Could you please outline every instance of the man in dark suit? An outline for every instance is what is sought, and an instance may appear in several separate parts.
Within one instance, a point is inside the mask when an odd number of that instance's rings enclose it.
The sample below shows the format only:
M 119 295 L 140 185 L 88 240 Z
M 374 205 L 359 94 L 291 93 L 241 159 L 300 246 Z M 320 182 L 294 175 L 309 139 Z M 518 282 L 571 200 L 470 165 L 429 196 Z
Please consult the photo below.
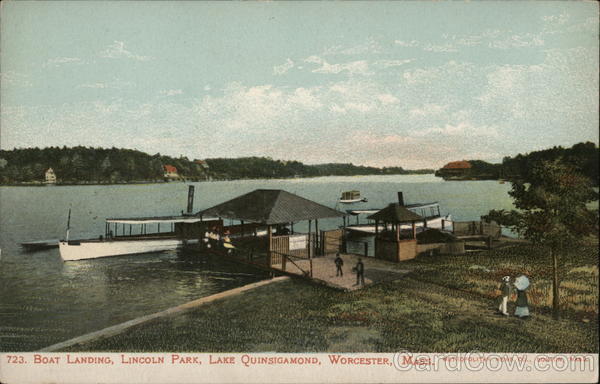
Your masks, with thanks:
M 364 286 L 365 282 L 364 281 L 364 265 L 362 262 L 361 258 L 359 258 L 357 263 L 355 267 L 354 268 L 357 276 L 357 280 L 356 285 L 360 284 Z
M 339 252 L 337 253 L 336 254 L 335 262 L 336 268 L 336 277 L 339 276 L 343 276 L 343 272 L 342 268 L 343 264 L 343 261 L 341 257 Z

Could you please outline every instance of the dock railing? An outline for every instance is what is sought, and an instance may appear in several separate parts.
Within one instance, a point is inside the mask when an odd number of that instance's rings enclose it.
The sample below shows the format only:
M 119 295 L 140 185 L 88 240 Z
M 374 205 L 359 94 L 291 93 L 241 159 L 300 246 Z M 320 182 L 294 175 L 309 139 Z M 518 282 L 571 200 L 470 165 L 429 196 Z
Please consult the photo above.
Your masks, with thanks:
M 312 259 L 309 258 L 296 256 L 275 251 L 271 250 L 271 267 L 281 264 L 281 269 L 283 272 L 287 272 L 287 263 L 290 263 L 300 270 L 303 275 L 306 276 L 312 277 Z M 302 267 L 296 262 L 301 260 L 308 261 L 308 270 Z
M 486 236 L 490 236 L 494 239 L 500 238 L 501 234 L 501 226 L 494 222 L 486 222 L 482 220 L 480 221 L 465 221 L 463 222 L 453 221 L 452 232 L 454 234 L 457 236 L 472 236 L 477 235 Z

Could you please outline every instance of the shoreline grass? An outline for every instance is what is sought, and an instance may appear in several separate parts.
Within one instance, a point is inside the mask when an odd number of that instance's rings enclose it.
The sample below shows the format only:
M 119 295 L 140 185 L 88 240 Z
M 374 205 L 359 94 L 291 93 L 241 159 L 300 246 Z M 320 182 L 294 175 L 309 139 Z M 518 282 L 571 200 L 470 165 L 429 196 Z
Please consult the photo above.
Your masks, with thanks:
M 532 306 L 532 317 L 527 320 L 497 315 L 497 300 L 469 284 L 473 281 L 488 281 L 479 277 L 466 279 L 460 284 L 445 286 L 459 272 L 447 266 L 445 260 L 418 259 L 408 264 L 414 271 L 408 277 L 353 292 L 342 292 L 298 280 L 262 287 L 228 299 L 216 302 L 181 315 L 164 318 L 133 328 L 129 332 L 72 347 L 64 351 L 100 351 L 159 352 L 164 351 L 205 352 L 395 352 L 402 350 L 417 352 L 517 352 L 540 353 L 598 353 L 598 328 L 597 317 L 587 323 L 569 315 L 557 322 L 541 307 Z M 478 256 L 470 255 L 469 263 L 462 262 L 462 271 L 474 271 L 468 267 L 495 256 L 494 268 L 519 257 L 526 249 L 514 250 L 504 256 L 488 252 Z M 584 255 L 566 275 L 597 275 L 597 265 L 588 265 L 591 255 Z M 489 272 L 475 269 L 474 276 L 481 271 L 489 281 L 494 281 L 496 270 L 485 267 Z M 534 261 L 523 261 L 536 273 L 546 267 Z M 584 282 L 564 289 L 588 290 Z M 424 280 L 435 277 L 440 279 L 435 284 Z M 435 275 L 426 268 L 439 271 Z M 534 287 L 538 282 L 538 277 L 534 277 Z

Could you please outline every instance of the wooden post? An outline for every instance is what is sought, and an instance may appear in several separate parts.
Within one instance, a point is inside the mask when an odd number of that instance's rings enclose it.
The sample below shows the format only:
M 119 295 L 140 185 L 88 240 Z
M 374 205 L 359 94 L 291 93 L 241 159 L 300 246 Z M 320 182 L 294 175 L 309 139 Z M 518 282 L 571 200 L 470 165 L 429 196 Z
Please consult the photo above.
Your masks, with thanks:
M 311 230 L 312 222 L 313 221 L 309 220 L 308 225 L 308 243 L 309 241 L 308 247 L 309 259 L 312 258 L 312 243 L 311 238 L 312 238 L 311 234 Z
M 272 259 L 271 251 L 272 243 L 272 230 L 271 225 L 269 225 L 267 226 L 268 238 L 268 243 L 267 258 L 268 266 L 271 267 L 272 267 L 272 263 L 271 265 Z
M 367 257 L 368 257 L 368 250 L 369 246 L 368 242 L 365 241 L 364 244 L 364 256 Z
M 378 234 L 378 225 L 379 221 L 377 220 L 375 220 L 375 235 L 377 238 Z
M 441 229 L 444 230 L 445 230 L 445 219 L 442 219 L 441 222 Z
M 318 250 L 320 249 L 320 245 L 321 241 L 319 234 L 318 223 L 318 219 L 315 219 L 315 249 Z
M 400 240 L 400 227 L 399 223 L 396 223 L 396 242 L 399 242 Z
M 291 234 L 294 234 L 294 224 L 292 221 L 290 224 L 291 230 Z
M 488 236 L 487 239 L 487 246 L 488 250 L 491 250 L 492 246 L 492 236 Z
M 416 239 L 416 227 L 414 219 L 411 224 L 412 224 L 412 231 L 413 239 Z
M 482 235 L 483 235 L 483 221 L 481 221 L 479 222 L 480 226 L 479 224 L 480 229 L 479 234 Z
M 132 226 L 130 223 L 129 230 L 129 236 L 133 235 L 132 234 Z

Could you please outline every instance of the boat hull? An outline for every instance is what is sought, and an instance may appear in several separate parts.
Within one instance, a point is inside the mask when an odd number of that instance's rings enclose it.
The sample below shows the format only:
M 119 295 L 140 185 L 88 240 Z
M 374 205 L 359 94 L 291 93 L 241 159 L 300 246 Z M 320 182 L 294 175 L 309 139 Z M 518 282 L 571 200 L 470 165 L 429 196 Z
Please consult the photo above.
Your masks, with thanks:
M 442 219 L 444 222 L 444 229 L 449 231 L 452 227 L 451 215 L 448 215 L 444 217 L 439 217 L 427 219 L 427 228 L 442 229 Z M 361 224 L 359 225 L 351 225 L 346 227 L 347 230 L 352 231 L 365 233 L 370 234 L 375 234 L 375 224 Z M 401 224 L 400 227 L 401 230 L 408 230 L 412 228 L 412 224 Z M 415 222 L 415 227 L 420 231 L 424 226 L 424 222 Z M 380 231 L 384 229 L 384 226 L 380 223 L 379 228 Z
M 183 240 L 179 239 L 144 239 L 142 240 L 119 240 L 97 241 L 78 241 L 74 242 L 60 241 L 59 246 L 60 255 L 63 261 L 69 261 L 89 259 L 143 253 L 159 252 L 177 249 L 183 246 Z
M 365 198 L 361 198 L 359 199 L 340 199 L 339 202 L 343 204 L 349 204 L 361 202 L 365 202 L 369 201 Z

